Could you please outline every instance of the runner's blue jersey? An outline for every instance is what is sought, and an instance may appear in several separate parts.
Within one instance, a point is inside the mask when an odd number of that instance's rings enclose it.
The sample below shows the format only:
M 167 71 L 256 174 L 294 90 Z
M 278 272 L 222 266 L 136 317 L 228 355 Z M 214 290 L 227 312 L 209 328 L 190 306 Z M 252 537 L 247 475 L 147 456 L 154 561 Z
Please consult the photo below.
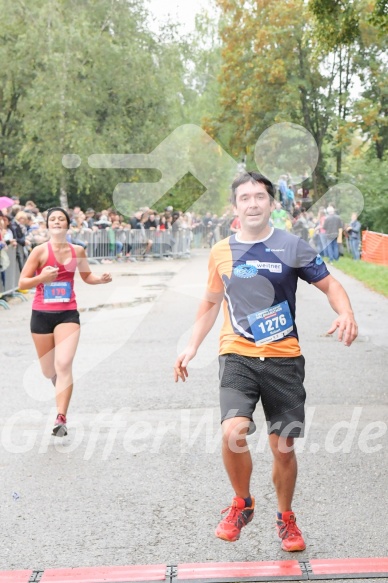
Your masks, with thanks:
M 230 255 L 232 262 L 232 270 L 224 265 L 219 272 L 224 284 L 226 298 L 231 323 L 235 332 L 250 341 L 254 342 L 253 334 L 248 321 L 248 315 L 278 305 L 287 300 L 293 322 L 293 328 L 285 337 L 298 337 L 295 321 L 296 311 L 296 294 L 298 277 L 309 283 L 318 282 L 329 275 L 326 265 L 320 255 L 307 243 L 298 237 L 283 230 L 273 229 L 270 235 L 264 240 L 257 242 L 241 242 L 236 235 L 229 236 Z

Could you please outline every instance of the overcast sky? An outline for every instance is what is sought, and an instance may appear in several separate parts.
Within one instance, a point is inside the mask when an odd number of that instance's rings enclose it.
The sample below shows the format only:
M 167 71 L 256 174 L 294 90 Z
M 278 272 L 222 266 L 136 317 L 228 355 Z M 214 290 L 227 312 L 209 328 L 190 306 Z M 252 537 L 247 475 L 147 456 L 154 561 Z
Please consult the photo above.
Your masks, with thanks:
M 195 17 L 197 13 L 198 13 L 210 3 L 206 0 L 147 0 L 150 11 L 160 24 L 166 21 L 170 15 L 172 21 L 181 23 L 183 32 L 188 32 L 194 29 Z

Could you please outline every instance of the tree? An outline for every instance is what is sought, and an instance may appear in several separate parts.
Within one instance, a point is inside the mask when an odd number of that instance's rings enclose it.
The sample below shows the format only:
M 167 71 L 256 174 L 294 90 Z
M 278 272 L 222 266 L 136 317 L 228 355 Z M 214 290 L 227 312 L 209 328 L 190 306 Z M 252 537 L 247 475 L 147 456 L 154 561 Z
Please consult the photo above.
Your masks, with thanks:
M 320 58 L 315 50 L 316 44 L 306 6 L 302 0 L 289 0 L 283 3 L 272 0 L 217 0 L 222 12 L 220 33 L 223 43 L 223 63 L 221 75 L 221 98 L 222 112 L 217 126 L 225 124 L 233 129 L 230 133 L 230 146 L 234 155 L 247 156 L 252 163 L 254 146 L 261 133 L 275 122 L 289 121 L 303 125 L 313 135 L 320 153 L 319 162 L 314 175 L 316 196 L 323 193 L 327 186 L 322 148 L 329 131 L 335 105 L 335 84 L 337 64 L 329 63 Z
M 88 164 L 88 156 L 98 153 L 150 152 L 182 121 L 182 96 L 186 90 L 182 47 L 176 43 L 170 28 L 159 38 L 148 31 L 143 0 L 93 0 L 57 0 L 15 4 L 8 0 L 0 0 L 7 18 L 0 26 L 2 56 L 4 65 L 1 74 L 4 80 L 0 116 L 1 129 L 7 140 L 7 147 L 0 155 L 0 181 L 8 191 L 20 184 L 20 192 L 42 203 L 57 201 L 59 195 L 64 206 L 78 204 L 108 206 L 116 183 L 126 180 L 139 180 L 146 177 L 145 171 L 93 169 Z M 70 168 L 65 168 L 61 163 L 63 155 L 69 155 Z M 19 180 L 22 173 L 28 180 Z

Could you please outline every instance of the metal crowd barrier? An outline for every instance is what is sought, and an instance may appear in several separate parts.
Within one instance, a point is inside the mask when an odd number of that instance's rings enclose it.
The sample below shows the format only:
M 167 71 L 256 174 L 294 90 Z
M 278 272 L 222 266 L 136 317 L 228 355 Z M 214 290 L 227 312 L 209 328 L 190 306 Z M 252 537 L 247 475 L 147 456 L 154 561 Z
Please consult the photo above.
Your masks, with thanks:
M 7 248 L 3 248 L 0 253 L 0 305 L 6 309 L 10 309 L 10 308 L 6 300 L 9 297 L 20 297 L 22 300 L 27 301 L 27 299 L 23 294 L 18 291 L 18 284 L 20 273 L 20 269 L 17 257 L 17 247 L 10 246 Z
M 228 234 L 215 231 L 215 236 L 209 241 L 209 231 L 205 228 L 200 230 L 197 236 L 188 229 L 181 229 L 165 231 L 139 229 L 127 230 L 106 228 L 95 231 L 84 231 L 72 236 L 71 242 L 75 244 L 82 244 L 87 251 L 88 258 L 92 261 L 96 260 L 126 258 L 130 259 L 149 258 L 173 259 L 189 257 L 192 246 L 199 247 L 203 245 L 210 246 Z M 7 254 L 8 260 L 4 262 L 4 269 L 2 266 L 0 257 L 0 306 L 9 309 L 7 298 L 16 296 L 26 301 L 28 300 L 18 289 L 18 283 L 20 275 L 20 267 L 16 251 L 23 252 L 23 248 L 19 249 L 11 246 L 2 251 Z
M 191 245 L 191 234 L 189 230 L 183 229 L 172 231 L 165 231 L 138 229 L 128 230 L 117 230 L 108 228 L 97 231 L 85 231 L 72 238 L 71 242 L 75 244 L 83 244 L 87 251 L 88 258 L 93 260 L 112 259 L 124 257 L 133 258 L 143 258 L 147 257 L 160 258 L 170 258 L 189 257 Z
M 203 224 L 196 225 L 193 230 L 192 241 L 192 248 L 196 248 L 211 247 L 216 243 L 221 240 L 231 235 L 230 226 L 229 222 L 225 222 L 211 227 L 207 227 Z

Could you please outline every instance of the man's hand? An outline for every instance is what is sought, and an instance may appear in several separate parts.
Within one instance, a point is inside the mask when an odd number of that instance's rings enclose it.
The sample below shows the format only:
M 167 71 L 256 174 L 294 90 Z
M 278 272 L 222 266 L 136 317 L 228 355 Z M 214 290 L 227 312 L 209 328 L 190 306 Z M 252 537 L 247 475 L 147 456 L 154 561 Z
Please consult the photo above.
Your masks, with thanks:
M 342 285 L 332 276 L 328 275 L 321 280 L 312 284 L 325 293 L 333 310 L 338 314 L 327 334 L 333 334 L 338 327 L 338 340 L 346 346 L 350 346 L 358 334 L 358 327 L 355 321 L 350 301 Z
M 331 328 L 328 330 L 327 334 L 332 335 L 338 328 L 338 340 L 344 343 L 345 346 L 350 346 L 356 338 L 358 334 L 358 327 L 352 312 L 341 314 L 333 321 Z
M 190 348 L 186 348 L 178 357 L 174 365 L 174 378 L 175 382 L 178 382 L 179 378 L 184 382 L 188 376 L 187 366 L 190 360 L 194 358 L 196 354 L 196 350 Z

